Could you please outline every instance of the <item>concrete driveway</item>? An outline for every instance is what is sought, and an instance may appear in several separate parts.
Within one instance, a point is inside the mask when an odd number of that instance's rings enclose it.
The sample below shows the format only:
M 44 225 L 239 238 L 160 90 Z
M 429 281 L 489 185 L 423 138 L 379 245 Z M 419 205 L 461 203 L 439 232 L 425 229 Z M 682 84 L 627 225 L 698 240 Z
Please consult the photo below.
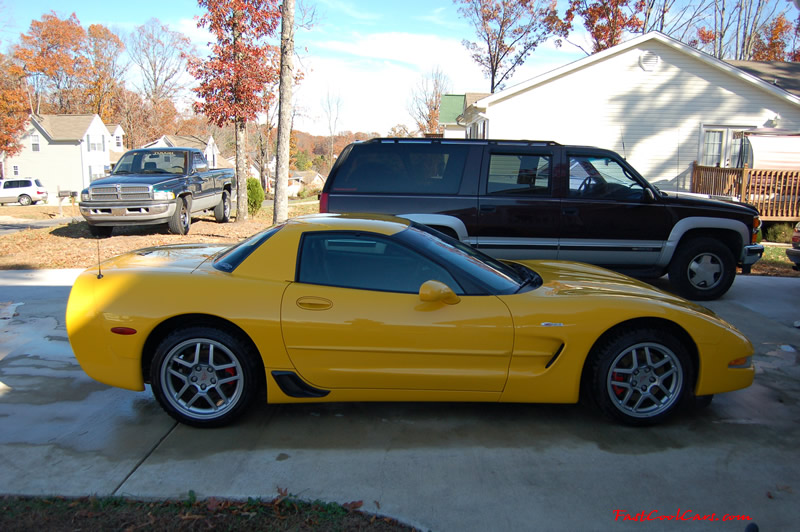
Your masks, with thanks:
M 108 388 L 85 377 L 72 355 L 64 328 L 65 305 L 75 270 L 42 272 L 0 272 L 0 493 L 77 496 L 93 494 L 148 498 L 185 498 L 191 489 L 200 497 L 273 498 L 280 487 L 303 499 L 343 502 L 364 501 L 363 509 L 394 517 L 427 530 L 684 530 L 743 531 L 748 521 L 725 521 L 726 514 L 748 516 L 764 530 L 796 530 L 800 519 L 800 368 L 800 331 L 791 325 L 800 318 L 800 279 L 739 277 L 726 297 L 707 305 L 745 332 L 756 346 L 757 378 L 752 388 L 718 396 L 706 411 L 681 414 L 665 425 L 641 430 L 612 424 L 579 406 L 472 404 L 336 404 L 268 407 L 259 406 L 232 428 L 203 431 L 176 424 L 162 412 L 150 394 Z M 706 516 L 706 520 L 657 520 L 678 515 L 683 519 Z M 643 512 L 651 521 L 632 520 Z

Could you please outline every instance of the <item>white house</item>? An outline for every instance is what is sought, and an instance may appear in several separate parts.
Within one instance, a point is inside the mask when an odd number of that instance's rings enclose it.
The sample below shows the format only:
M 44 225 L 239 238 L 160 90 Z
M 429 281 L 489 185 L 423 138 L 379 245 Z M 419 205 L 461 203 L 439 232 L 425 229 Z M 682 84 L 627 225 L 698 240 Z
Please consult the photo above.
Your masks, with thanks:
M 12 157 L 2 155 L 2 174 L 4 178 L 21 177 L 39 178 L 50 194 L 49 200 L 52 204 L 58 201 L 58 192 L 79 192 L 93 180 L 104 176 L 110 165 L 109 155 L 112 142 L 111 135 L 98 115 L 31 115 L 21 138 L 23 147 L 20 153 Z
M 466 137 L 478 138 L 550 140 L 565 144 L 591 145 L 614 150 L 621 154 L 649 180 L 666 189 L 688 189 L 692 163 L 713 166 L 736 166 L 742 131 L 777 127 L 800 131 L 800 97 L 784 89 L 660 33 L 652 32 L 481 99 L 466 109 L 459 122 L 466 127 Z
M 222 156 L 218 147 L 212 136 L 205 140 L 197 136 L 187 135 L 164 135 L 158 139 L 143 146 L 143 148 L 160 147 L 179 147 L 194 148 L 202 150 L 211 168 L 231 168 L 233 167 L 226 158 Z
M 124 141 L 125 132 L 119 124 L 105 124 L 111 136 L 110 159 L 111 165 L 115 164 L 126 151 Z

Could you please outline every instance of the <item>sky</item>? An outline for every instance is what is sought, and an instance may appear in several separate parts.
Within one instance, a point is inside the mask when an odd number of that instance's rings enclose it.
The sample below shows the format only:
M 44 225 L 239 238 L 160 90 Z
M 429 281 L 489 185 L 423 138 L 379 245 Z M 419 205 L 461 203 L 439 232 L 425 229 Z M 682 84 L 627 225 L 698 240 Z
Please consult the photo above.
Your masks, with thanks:
M 296 64 L 304 74 L 304 79 L 295 90 L 296 113 L 294 128 L 316 135 L 327 135 L 329 127 L 322 103 L 328 94 L 341 101 L 336 131 L 374 132 L 384 135 L 396 124 L 414 125 L 407 108 L 414 89 L 422 77 L 438 66 L 450 80 L 449 93 L 489 92 L 489 81 L 461 43 L 463 39 L 475 40 L 474 30 L 459 14 L 452 0 L 303 0 L 306 6 L 314 8 L 316 15 L 311 30 L 297 30 L 295 38 Z M 18 41 L 20 33 L 27 32 L 32 22 L 51 10 L 64 19 L 74 12 L 84 28 L 96 23 L 128 33 L 152 17 L 189 36 L 202 56 L 212 38 L 206 31 L 197 28 L 195 18 L 203 13 L 195 0 L 139 0 L 132 2 L 117 2 L 81 0 L 0 0 L 0 13 L 5 22 L 0 24 L 0 49 Z M 567 44 L 562 49 L 546 42 L 535 51 L 507 84 L 511 86 L 586 56 L 581 51 Z M 186 106 L 191 96 L 185 95 Z

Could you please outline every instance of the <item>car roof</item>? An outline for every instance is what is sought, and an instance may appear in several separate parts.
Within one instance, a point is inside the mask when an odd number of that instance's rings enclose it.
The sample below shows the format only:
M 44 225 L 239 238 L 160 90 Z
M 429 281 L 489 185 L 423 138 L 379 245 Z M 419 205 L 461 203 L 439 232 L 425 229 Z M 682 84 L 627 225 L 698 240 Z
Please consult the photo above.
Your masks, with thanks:
M 364 231 L 388 235 L 393 235 L 406 229 L 412 224 L 409 220 L 399 217 L 375 214 L 355 213 L 342 214 L 338 213 L 321 213 L 306 215 L 287 220 L 287 226 L 297 226 L 304 231 L 310 230 L 319 231 Z M 306 227 L 309 225 L 315 226 L 312 228 Z

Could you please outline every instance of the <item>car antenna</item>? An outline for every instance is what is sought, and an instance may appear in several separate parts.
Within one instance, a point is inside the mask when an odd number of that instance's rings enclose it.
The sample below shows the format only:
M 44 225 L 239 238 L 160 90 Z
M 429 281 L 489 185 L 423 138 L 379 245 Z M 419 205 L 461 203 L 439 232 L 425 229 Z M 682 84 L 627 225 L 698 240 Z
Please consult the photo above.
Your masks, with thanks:
M 96 240 L 97 246 L 97 251 L 98 269 L 97 280 L 102 279 L 103 277 L 101 270 L 100 249 L 100 244 L 99 246 L 100 239 L 98 236 Z
M 625 148 L 624 137 L 622 127 L 620 127 L 620 135 L 622 144 L 623 154 L 623 159 L 626 160 L 627 160 Z

